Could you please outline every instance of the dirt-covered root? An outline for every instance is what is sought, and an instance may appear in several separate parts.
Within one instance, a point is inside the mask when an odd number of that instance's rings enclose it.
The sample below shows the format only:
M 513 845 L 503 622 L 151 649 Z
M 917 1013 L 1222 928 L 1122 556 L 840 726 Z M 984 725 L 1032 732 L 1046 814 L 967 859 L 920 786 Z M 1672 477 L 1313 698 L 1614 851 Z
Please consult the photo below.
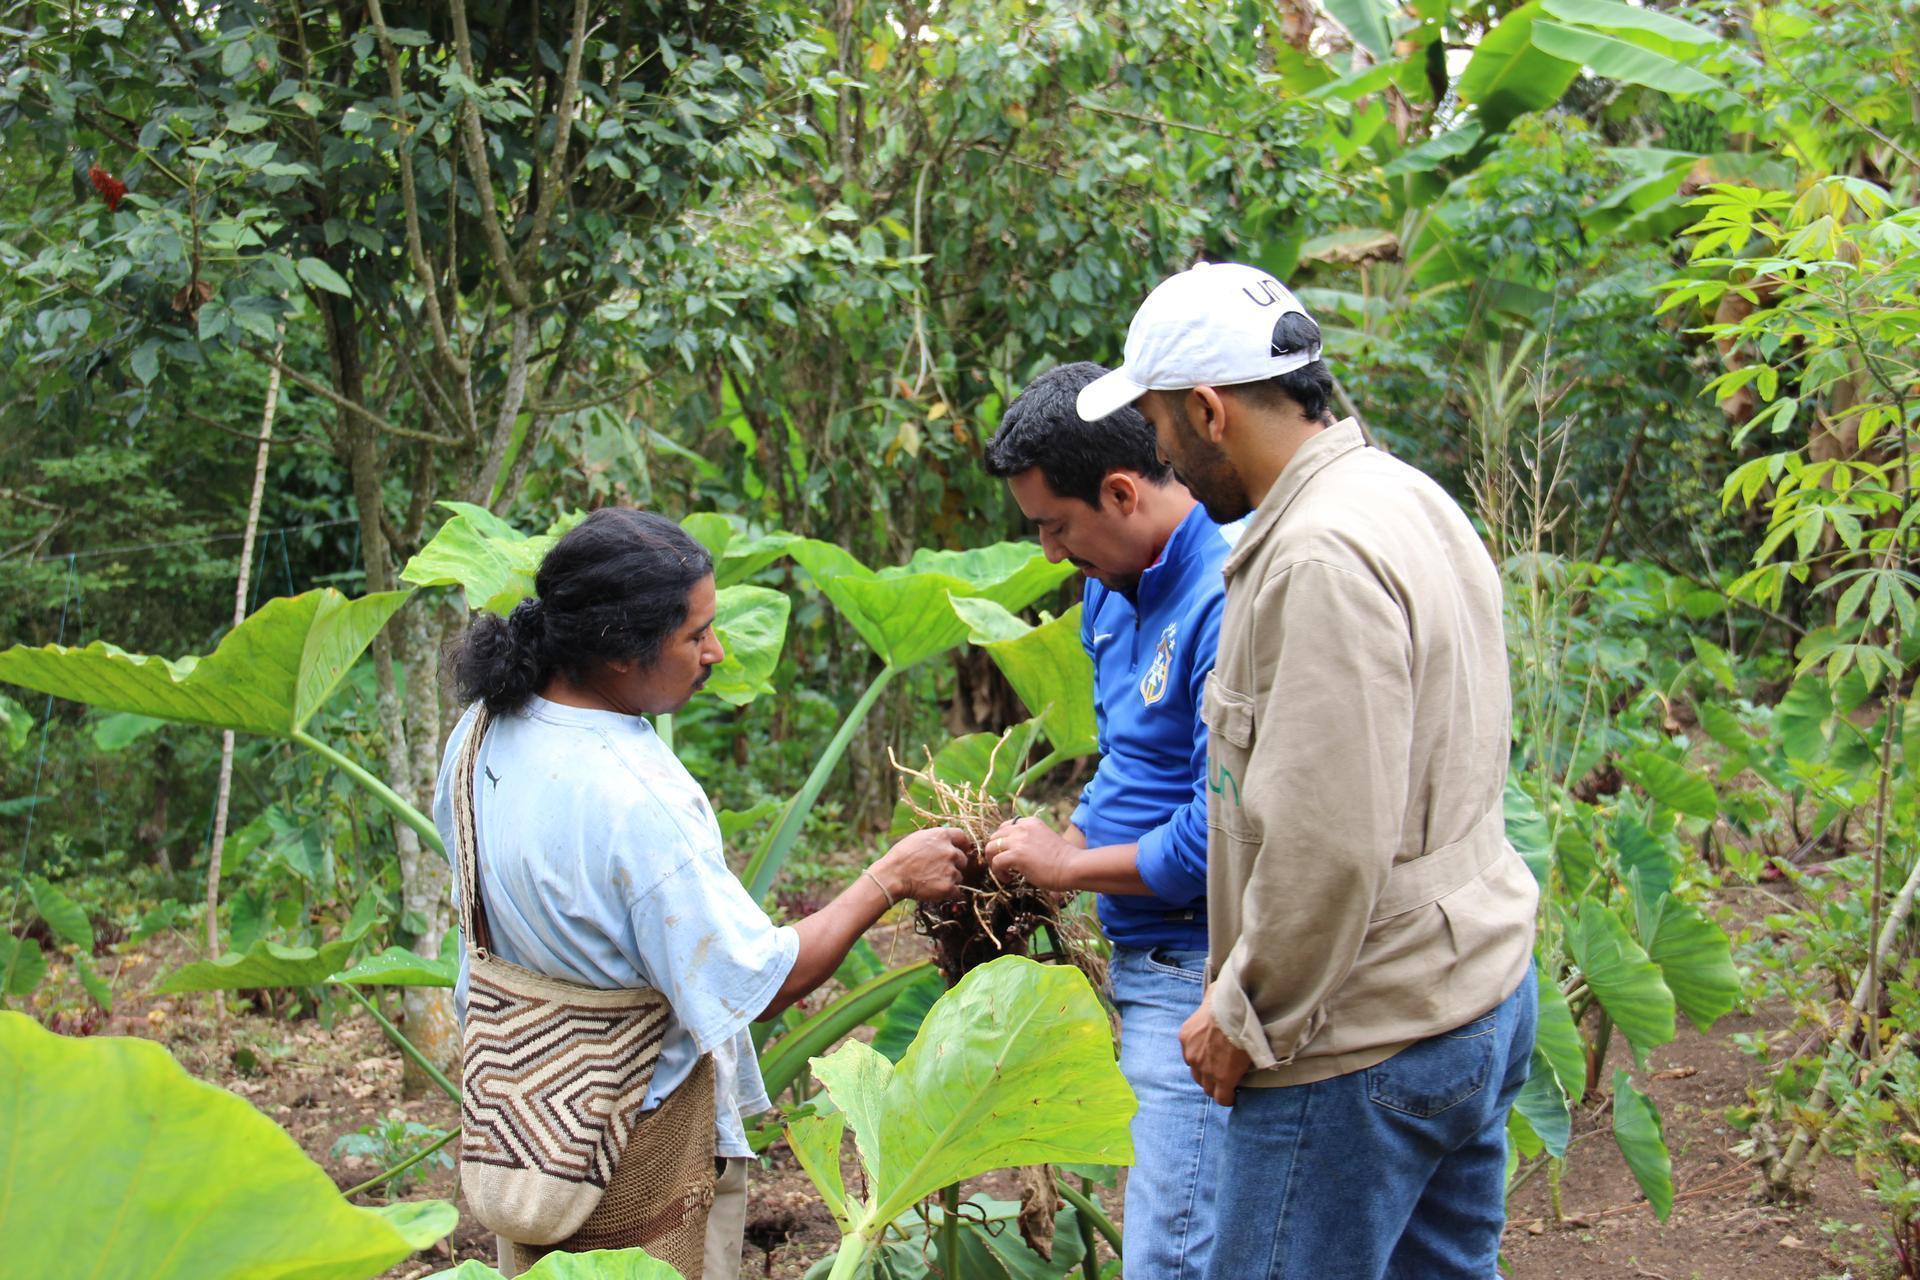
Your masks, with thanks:
M 927 768 L 918 771 L 892 761 L 902 776 L 904 802 L 924 824 L 956 827 L 968 836 L 972 856 L 957 894 L 946 902 L 923 904 L 915 911 L 915 929 L 929 939 L 936 964 L 949 988 L 975 967 L 1004 955 L 1020 955 L 1046 962 L 1073 963 L 1097 983 L 1104 977 L 1104 966 L 1084 943 L 1084 929 L 1063 919 L 1061 897 L 1036 888 L 1018 876 L 1004 882 L 992 872 L 983 853 L 987 840 L 1002 823 L 1015 815 L 1010 805 L 991 795 L 986 784 L 954 783 L 935 774 L 930 756 Z M 986 775 L 993 775 L 991 758 Z

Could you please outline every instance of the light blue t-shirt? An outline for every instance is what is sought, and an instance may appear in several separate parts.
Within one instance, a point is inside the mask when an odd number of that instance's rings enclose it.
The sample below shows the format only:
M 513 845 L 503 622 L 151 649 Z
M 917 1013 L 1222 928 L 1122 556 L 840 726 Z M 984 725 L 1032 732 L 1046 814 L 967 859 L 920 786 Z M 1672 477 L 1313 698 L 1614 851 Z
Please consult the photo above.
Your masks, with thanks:
M 480 749 L 475 778 L 476 831 L 482 893 L 496 953 L 504 960 L 561 979 L 606 990 L 649 986 L 665 994 L 673 1009 L 645 1106 L 651 1110 L 690 1074 L 700 1054 L 714 1054 L 718 1155 L 750 1156 L 741 1118 L 770 1108 L 747 1028 L 783 984 L 798 955 L 794 929 L 775 926 L 726 865 L 720 828 L 701 788 L 642 717 L 565 706 L 535 697 L 519 712 L 495 718 Z M 436 787 L 433 817 L 450 852 L 454 849 L 451 774 L 475 715 L 470 708 L 448 739 Z M 463 952 L 456 1000 L 464 1017 L 468 974 Z

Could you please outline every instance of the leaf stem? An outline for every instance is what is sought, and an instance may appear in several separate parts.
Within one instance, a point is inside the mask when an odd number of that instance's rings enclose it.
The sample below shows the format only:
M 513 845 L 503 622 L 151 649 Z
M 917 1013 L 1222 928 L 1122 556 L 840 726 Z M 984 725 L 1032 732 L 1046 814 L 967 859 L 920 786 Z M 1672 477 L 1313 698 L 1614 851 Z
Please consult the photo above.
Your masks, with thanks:
M 340 769 L 387 807 L 401 822 L 413 829 L 428 846 L 445 858 L 447 851 L 437 829 L 429 819 L 381 780 L 356 762 L 302 729 L 295 728 L 290 735 L 294 741 L 321 756 Z
M 744 870 L 741 877 L 752 897 L 757 901 L 768 892 L 797 839 L 802 825 L 857 732 L 884 690 L 901 669 L 888 665 L 883 667 L 845 718 L 802 787 L 788 803 L 778 824 Z
M 333 985 L 344 987 L 350 995 L 362 1005 L 391 1041 L 455 1102 L 461 1101 L 460 1090 L 378 1009 L 377 1005 L 352 984 L 337 983 Z
M 456 1126 L 442 1135 L 437 1141 L 394 1166 L 366 1181 L 342 1192 L 343 1198 L 349 1199 L 392 1180 L 443 1148 L 462 1131 Z

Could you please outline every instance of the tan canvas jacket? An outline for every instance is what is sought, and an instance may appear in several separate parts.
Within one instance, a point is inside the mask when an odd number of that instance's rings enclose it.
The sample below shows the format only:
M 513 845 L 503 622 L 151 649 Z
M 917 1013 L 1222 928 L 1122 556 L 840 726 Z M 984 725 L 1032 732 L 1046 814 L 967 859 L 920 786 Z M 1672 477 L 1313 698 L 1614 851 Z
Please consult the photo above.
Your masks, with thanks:
M 1228 1037 L 1253 1056 L 1252 1087 L 1308 1083 L 1372 1066 L 1417 1040 L 1455 1028 L 1490 1011 L 1518 986 L 1530 961 L 1537 886 L 1505 836 L 1502 801 L 1509 749 L 1509 686 L 1497 568 L 1457 504 L 1425 474 L 1366 445 L 1350 418 L 1312 437 L 1284 469 L 1225 563 L 1226 596 L 1217 662 L 1202 704 L 1210 735 L 1209 911 L 1211 1011 Z

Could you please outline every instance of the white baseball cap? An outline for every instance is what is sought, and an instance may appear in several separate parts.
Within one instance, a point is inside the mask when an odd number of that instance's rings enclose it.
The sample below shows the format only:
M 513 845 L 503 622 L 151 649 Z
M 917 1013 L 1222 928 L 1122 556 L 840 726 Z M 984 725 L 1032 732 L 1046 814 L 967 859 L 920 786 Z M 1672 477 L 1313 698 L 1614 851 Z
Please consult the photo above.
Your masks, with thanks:
M 1130 323 L 1121 366 L 1084 387 L 1077 395 L 1077 410 L 1084 421 L 1095 422 L 1134 402 L 1150 390 L 1184 390 L 1199 386 L 1229 386 L 1260 381 L 1294 371 L 1321 358 L 1320 346 L 1282 354 L 1273 338 L 1277 320 L 1288 313 L 1311 317 L 1292 292 L 1265 271 L 1238 263 L 1203 263 L 1162 281 L 1144 300 Z

